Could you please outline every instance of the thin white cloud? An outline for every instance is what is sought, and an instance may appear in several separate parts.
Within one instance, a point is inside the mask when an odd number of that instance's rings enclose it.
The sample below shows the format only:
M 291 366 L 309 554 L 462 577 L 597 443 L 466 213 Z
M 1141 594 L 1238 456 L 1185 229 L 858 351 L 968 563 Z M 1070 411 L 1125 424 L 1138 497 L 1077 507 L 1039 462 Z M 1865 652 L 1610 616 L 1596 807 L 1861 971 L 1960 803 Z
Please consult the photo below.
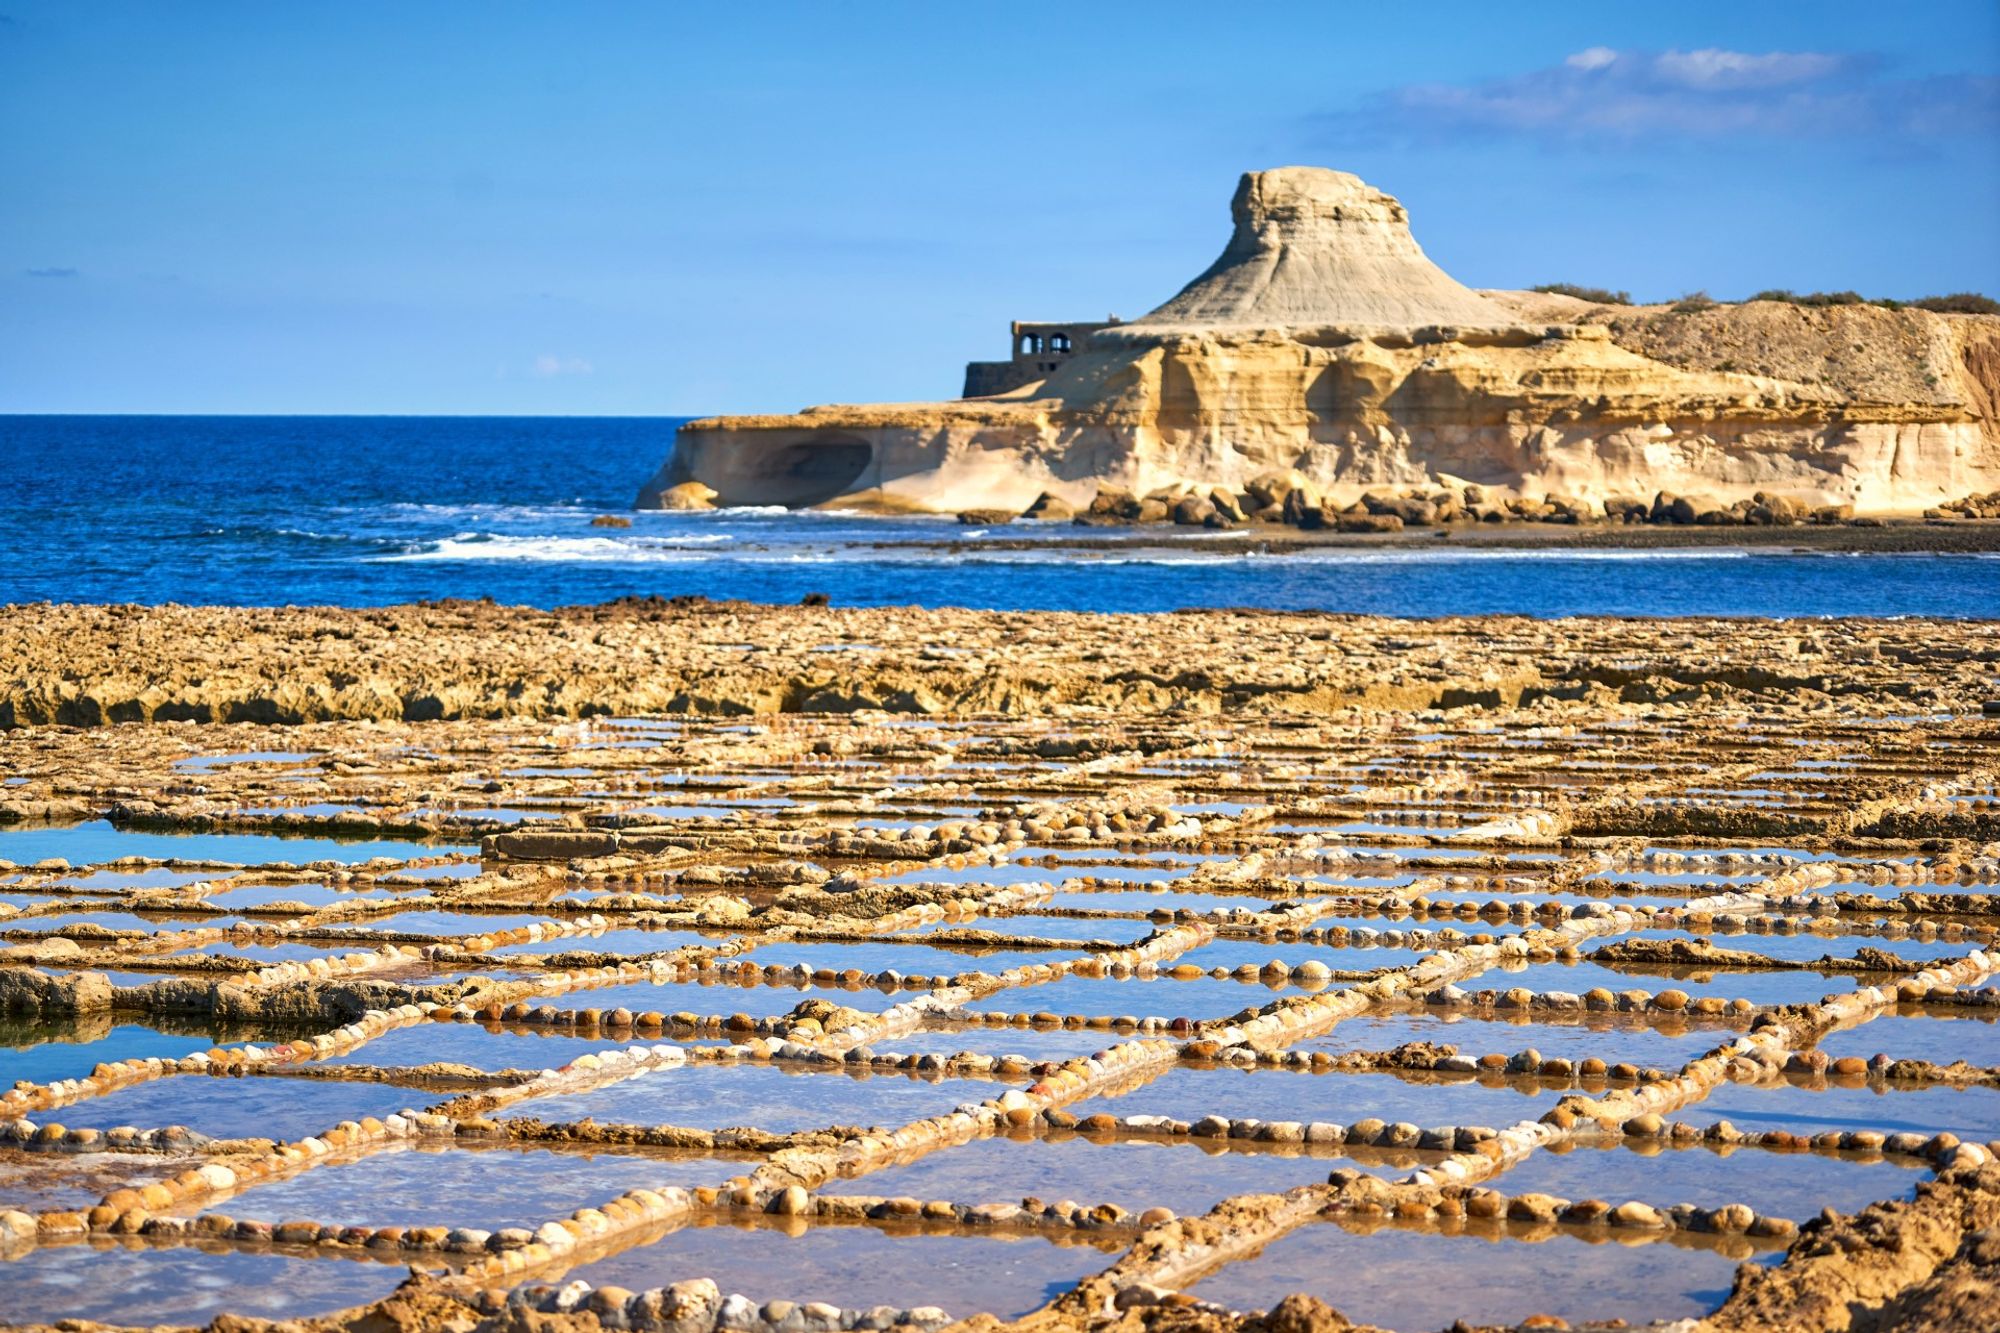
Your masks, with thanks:
M 1688 51 L 1670 50 L 1651 57 L 1652 73 L 1663 83 L 1677 83 L 1690 88 L 1707 89 L 1775 87 L 1831 78 L 1849 68 L 1849 58 L 1827 53 L 1807 52 L 1779 52 L 1752 54 L 1713 48 Z
M 585 376 L 594 373 L 594 367 L 589 361 L 579 357 L 544 354 L 536 357 L 531 365 L 531 373 L 537 378 L 551 378 L 567 376 Z
M 2000 132 L 2000 79 L 1977 75 L 1945 75 L 1913 80 L 1885 77 L 1870 57 L 1814 51 L 1752 53 L 1716 48 L 1652 52 L 1593 46 L 1572 53 L 1554 66 L 1473 83 L 1408 85 L 1379 94 L 1348 110 L 1314 117 L 1319 128 L 1334 141 L 1434 142 L 1515 136 L 1553 143 L 1599 140 L 1871 138 L 1908 144 L 1982 140 Z

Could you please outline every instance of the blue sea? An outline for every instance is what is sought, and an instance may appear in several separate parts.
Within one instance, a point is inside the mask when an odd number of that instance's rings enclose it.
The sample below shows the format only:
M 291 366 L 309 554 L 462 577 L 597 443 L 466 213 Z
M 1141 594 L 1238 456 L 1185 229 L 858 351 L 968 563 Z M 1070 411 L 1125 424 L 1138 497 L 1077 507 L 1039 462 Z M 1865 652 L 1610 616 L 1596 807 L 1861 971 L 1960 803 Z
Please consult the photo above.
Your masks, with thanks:
M 653 593 L 790 603 L 823 592 L 837 605 L 925 604 L 1004 609 L 1145 610 L 1230 606 L 1423 616 L 1466 613 L 1809 616 L 2000 615 L 2000 561 L 1979 555 L 1809 554 L 1755 550 L 1650 551 L 1330 550 L 1304 554 L 1216 553 L 1213 537 L 1146 530 L 1093 530 L 1111 549 L 1080 551 L 1055 544 L 1079 531 L 1062 524 L 969 529 L 950 519 L 748 509 L 691 515 L 632 511 L 634 495 L 672 449 L 674 418 L 0 417 L 0 455 L 13 505 L 9 551 L 0 564 L 0 601 L 372 605 L 424 599 L 486 598 L 547 607 Z M 592 527 L 602 513 L 631 517 L 630 529 Z

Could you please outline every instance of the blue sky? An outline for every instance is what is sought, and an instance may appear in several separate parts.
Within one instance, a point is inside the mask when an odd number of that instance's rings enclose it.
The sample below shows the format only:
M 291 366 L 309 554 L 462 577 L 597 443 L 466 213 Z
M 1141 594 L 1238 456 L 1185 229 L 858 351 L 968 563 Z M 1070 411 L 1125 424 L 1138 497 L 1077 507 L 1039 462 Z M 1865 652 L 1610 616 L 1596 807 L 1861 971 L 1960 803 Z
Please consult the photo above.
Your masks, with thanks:
M 1244 169 L 1307 163 L 1355 171 L 1409 205 L 1420 242 L 1457 278 L 1480 287 L 1569 279 L 1663 298 L 1700 288 L 1727 298 L 1772 285 L 1904 296 L 1970 289 L 2000 295 L 2000 4 L 1928 4 L 1094 4 L 1042 7 L 936 4 L 154 3 L 0 0 L 0 411 L 685 414 L 953 395 L 965 360 L 1004 354 L 1008 319 L 1134 316 L 1167 298 L 1221 249 L 1235 176 Z

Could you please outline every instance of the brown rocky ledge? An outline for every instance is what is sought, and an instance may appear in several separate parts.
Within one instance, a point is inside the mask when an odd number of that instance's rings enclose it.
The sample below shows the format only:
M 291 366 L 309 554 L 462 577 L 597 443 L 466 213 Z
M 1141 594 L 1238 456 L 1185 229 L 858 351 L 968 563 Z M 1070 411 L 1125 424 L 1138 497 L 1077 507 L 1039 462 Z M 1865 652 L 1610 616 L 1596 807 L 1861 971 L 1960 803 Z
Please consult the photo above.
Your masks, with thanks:
M 1811 710 L 1864 700 L 1974 713 L 1993 696 L 1985 680 L 2000 657 L 2000 636 L 1977 622 L 1541 621 L 1509 616 L 1423 621 L 1281 612 L 1210 611 L 1152 615 L 987 612 L 914 608 L 848 609 L 640 599 L 550 611 L 458 602 L 354 610 L 35 605 L 0 608 L 0 728 L 150 721 L 301 723 L 333 720 L 560 719 L 597 715 L 980 712 L 1043 717 L 1076 710 L 1261 714 L 1532 705 L 1539 699 L 1661 706 L 1721 696 Z M 1691 649 L 1727 636 L 1726 659 Z M 828 653 L 827 645 L 861 645 L 880 651 Z

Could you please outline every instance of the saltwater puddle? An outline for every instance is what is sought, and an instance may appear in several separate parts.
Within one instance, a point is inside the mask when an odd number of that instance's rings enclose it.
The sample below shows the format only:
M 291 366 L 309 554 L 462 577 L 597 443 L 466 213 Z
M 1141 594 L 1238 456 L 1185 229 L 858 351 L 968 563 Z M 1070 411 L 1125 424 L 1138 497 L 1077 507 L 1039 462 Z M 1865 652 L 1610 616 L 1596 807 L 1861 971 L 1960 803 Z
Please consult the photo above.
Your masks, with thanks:
M 1246 964 L 1260 968 L 1275 961 L 1288 969 L 1313 961 L 1337 971 L 1369 971 L 1388 967 L 1409 968 L 1429 955 L 1429 951 L 1401 947 L 1337 946 L 1328 944 L 1235 939 L 1223 939 L 1188 950 L 1169 962 L 1162 962 L 1161 968 L 1190 964 L 1206 969 L 1217 967 L 1233 970 Z
M 975 971 L 997 974 L 1018 967 L 1073 957 L 1072 951 L 1028 950 L 958 950 L 919 944 L 800 942 L 761 944 L 743 958 L 763 966 L 805 966 L 816 970 L 824 968 L 838 972 L 853 969 L 872 974 L 892 970 L 904 975 L 949 976 Z
M 490 1230 L 508 1226 L 534 1227 L 583 1207 L 598 1206 L 630 1190 L 715 1185 L 753 1171 L 762 1159 L 711 1155 L 619 1153 L 508 1147 L 444 1148 L 393 1148 L 258 1186 L 203 1207 L 237 1218 L 275 1222 L 301 1218 L 336 1225 L 475 1227 Z
M 338 902 L 385 903 L 393 900 L 381 895 L 369 895 L 350 890 L 342 890 L 318 883 L 258 884 L 240 886 L 204 896 L 204 903 L 233 911 L 279 903 L 300 903 L 313 908 L 323 907 Z
M 442 910 L 411 911 L 346 923 L 336 929 L 392 933 L 411 933 L 429 936 L 477 936 L 549 922 L 551 918 L 545 914 L 523 913 L 477 913 Z
M 1531 928 L 1531 923 L 1508 920 L 1488 921 L 1483 919 L 1442 916 L 1423 918 L 1405 914 L 1353 914 L 1315 917 L 1310 926 L 1315 931 L 1343 927 L 1352 930 L 1366 929 L 1379 932 L 1394 929 L 1435 931 L 1455 930 L 1468 937 L 1487 933 L 1496 937 L 1521 933 Z
M 70 1319 L 100 1320 L 120 1325 L 204 1325 L 221 1312 L 274 1319 L 324 1314 L 379 1299 L 406 1280 L 413 1256 L 397 1252 L 350 1251 L 352 1257 L 318 1258 L 226 1248 L 218 1243 L 211 1251 L 189 1246 L 159 1248 L 99 1241 L 40 1247 L 3 1265 L 5 1318 L 31 1323 Z
M 1581 905 L 1604 904 L 1614 907 L 1650 906 L 1661 907 L 1684 907 L 1692 897 L 1705 896 L 1704 892 L 1692 890 L 1684 894 L 1654 893 L 1584 893 L 1543 889 L 1511 890 L 1498 885 L 1487 885 L 1475 890 L 1428 893 L 1424 896 L 1434 909 L 1468 904 L 1475 908 L 1483 908 L 1487 903 L 1497 901 L 1511 908 L 1520 903 L 1534 904 L 1549 903 L 1570 907 Z
M 2000 1065 L 2000 1018 L 1975 1010 L 1928 1012 L 1914 1008 L 1898 1013 L 1885 1014 L 1860 1025 L 1825 1036 L 1814 1048 L 1834 1059 L 1851 1056 L 1868 1059 L 1882 1053 L 1893 1059 L 1926 1059 L 1945 1066 L 1961 1059 L 1980 1066 Z
M 1302 994 L 1296 988 L 1267 986 L 1262 981 L 1204 978 L 1187 981 L 1160 979 L 1146 981 L 1070 976 L 1053 981 L 1007 988 L 971 1002 L 967 1007 L 971 1011 L 1097 1016 L 1221 1018 L 1270 1003 L 1281 993 Z
M 205 1032 L 168 1032 L 140 1023 L 93 1025 L 87 1029 L 62 1025 L 59 1019 L 45 1025 L 29 1020 L 0 1016 L 0 1091 L 21 1080 L 44 1084 L 59 1079 L 87 1076 L 98 1064 L 120 1060 L 151 1058 L 176 1059 L 214 1047 L 215 1038 Z
M 1077 878 L 1074 872 L 1067 875 L 1061 870 L 1029 864 L 1002 864 L 995 865 L 983 864 L 953 867 L 941 865 L 927 866 L 875 880 L 875 884 L 887 886 L 934 884 L 969 886 L 997 886 L 1033 883 L 1055 883 L 1064 878 Z
M 629 983 L 573 990 L 544 1002 L 560 1008 L 595 1008 L 607 1011 L 624 1006 L 635 1013 L 654 1011 L 669 1015 L 682 1012 L 705 1016 L 730 1016 L 741 1014 L 757 1019 L 785 1015 L 806 999 L 821 999 L 859 1011 L 876 1012 L 924 993 L 920 991 L 884 991 L 867 987 L 802 987 L 789 985 L 747 984 L 719 982 Z
M 314 959 L 334 957 L 354 950 L 335 943 L 306 944 L 296 943 L 239 943 L 232 941 L 217 941 L 194 949 L 163 956 L 173 959 L 186 958 L 196 954 L 239 961 L 247 968 L 260 968 L 284 961 L 310 961 Z
M 87 911 L 35 917 L 9 922 L 0 928 L 9 933 L 56 935 L 80 926 L 97 926 L 112 930 L 160 933 L 212 927 L 227 928 L 241 922 L 243 918 L 185 914 L 163 915 L 148 914 L 144 916 L 122 911 Z
M 1019 1026 L 989 1026 L 968 1024 L 963 1026 L 931 1027 L 880 1039 L 872 1048 L 882 1052 L 955 1054 L 965 1052 L 995 1056 L 1017 1054 L 1034 1061 L 1060 1061 L 1094 1054 L 1127 1039 L 1117 1034 L 1101 1030 Z
M 772 1065 L 703 1065 L 649 1071 L 617 1083 L 582 1092 L 535 1098 L 514 1104 L 507 1115 L 561 1123 L 591 1118 L 600 1122 L 716 1129 L 746 1125 L 778 1133 L 824 1128 L 836 1124 L 895 1128 L 924 1117 L 947 1113 L 959 1105 L 997 1097 L 1010 1085 L 997 1081 L 945 1078 L 936 1080 L 897 1074 L 856 1075 L 831 1071 L 797 1071 Z
M 630 957 L 667 952 L 690 946 L 716 948 L 737 937 L 724 933 L 713 934 L 683 929 L 650 929 L 629 928 L 604 930 L 503 946 L 492 951 L 498 956 L 543 955 L 576 952 L 599 952 Z
M 1727 873 L 1692 871 L 1655 871 L 1614 869 L 1596 872 L 1580 880 L 1583 885 L 1611 887 L 1622 883 L 1687 889 L 1699 895 L 1739 891 L 1777 872 L 1775 868 L 1760 872 Z
M 1881 935 L 1800 933 L 1708 933 L 1696 931 L 1638 931 L 1619 939 L 1703 939 L 1719 948 L 1755 953 L 1782 961 L 1813 962 L 1825 957 L 1848 958 L 1865 948 L 1884 950 L 1922 966 L 1938 958 L 1962 958 L 1979 945 L 1976 941 L 1963 939 L 1949 942 L 1942 940 L 1892 939 Z
M 1823 974 L 1811 971 L 1721 971 L 1710 968 L 1664 967 L 1642 970 L 1636 965 L 1609 966 L 1585 961 L 1574 963 L 1533 963 L 1514 967 L 1498 966 L 1459 983 L 1464 990 L 1525 988 L 1537 992 L 1561 991 L 1579 995 L 1597 987 L 1617 992 L 1639 989 L 1654 994 L 1674 988 L 1692 997 L 1742 998 L 1759 1005 L 1817 1003 L 1829 995 L 1854 990 L 1861 980 L 1873 981 L 1873 975 L 1859 979 L 1852 973 Z
M 939 1306 L 956 1317 L 985 1312 L 1012 1319 L 1040 1307 L 1085 1277 L 1110 1265 L 1126 1246 L 1126 1240 L 1067 1233 L 1000 1235 L 926 1233 L 918 1229 L 824 1224 L 801 1229 L 730 1219 L 682 1227 L 656 1242 L 573 1268 L 560 1278 L 641 1291 L 700 1276 L 714 1279 L 724 1293 L 742 1294 L 759 1303 L 776 1299 L 826 1302 L 845 1308 Z
M 1579 1146 L 1566 1151 L 1539 1150 L 1486 1184 L 1509 1194 L 1545 1193 L 1572 1200 L 1598 1199 L 1615 1204 L 1631 1198 L 1662 1208 L 1686 1201 L 1708 1209 L 1741 1202 L 1759 1213 L 1804 1222 L 1828 1205 L 1849 1214 L 1876 1200 L 1911 1198 L 1919 1181 L 1930 1178 L 1930 1171 L 1880 1158 L 1866 1159 L 1775 1152 L 1752 1148 L 1716 1149 L 1700 1146 L 1647 1152 L 1621 1146 Z
M 1151 933 L 1155 927 L 1148 921 L 1116 918 L 1092 919 L 1025 914 L 1016 916 L 982 917 L 929 923 L 902 934 L 915 937 L 941 930 L 972 929 L 996 934 L 1073 941 L 1105 940 L 1123 944 L 1133 943 Z
M 202 1075 L 183 1075 L 156 1079 L 45 1113 L 38 1122 L 102 1129 L 129 1126 L 145 1129 L 181 1125 L 215 1138 L 258 1137 L 290 1142 L 364 1116 L 382 1117 L 406 1109 L 424 1109 L 437 1100 L 437 1095 L 392 1085 L 334 1082 L 272 1076 L 225 1078 Z
M 1454 1082 L 1407 1079 L 1389 1074 L 1313 1074 L 1288 1070 L 1263 1069 L 1247 1071 L 1231 1067 L 1208 1067 L 1174 1066 L 1154 1080 L 1121 1095 L 1091 1099 L 1065 1108 L 1078 1117 L 1101 1112 L 1116 1116 L 1161 1115 L 1192 1122 L 1208 1115 L 1266 1120 L 1352 1122 L 1367 1118 L 1414 1123 L 1422 1127 L 1473 1125 L 1501 1127 L 1545 1114 L 1565 1093 L 1526 1082 L 1487 1085 L 1465 1078 Z
M 0 857 L 26 865 L 51 857 L 82 865 L 134 856 L 165 860 L 177 859 L 211 861 L 242 865 L 299 864 L 322 860 L 357 863 L 378 857 L 411 858 L 477 853 L 477 846 L 453 843 L 428 843 L 404 839 L 344 840 L 313 836 L 287 837 L 266 834 L 164 833 L 119 829 L 101 819 L 68 826 L 0 829 Z
M 456 1022 L 433 1022 L 394 1030 L 327 1060 L 325 1064 L 403 1068 L 435 1062 L 460 1063 L 485 1072 L 506 1069 L 534 1070 L 560 1068 L 581 1056 L 624 1046 L 630 1042 L 629 1034 L 597 1033 L 578 1035 L 529 1027 L 513 1028 Z M 648 1038 L 645 1044 L 658 1044 L 657 1038 Z
M 89 891 L 120 891 L 137 888 L 180 887 L 218 878 L 217 871 L 175 871 L 158 867 L 140 870 L 97 870 L 83 875 L 65 877 L 54 882 L 72 888 Z
M 1162 1206 L 1184 1216 L 1203 1214 L 1227 1196 L 1251 1193 L 1274 1193 L 1325 1181 L 1334 1168 L 1357 1168 L 1394 1178 L 1443 1153 L 1365 1153 L 1361 1161 L 1332 1152 L 1316 1155 L 1227 1149 L 1212 1140 L 1091 1142 L 1083 1137 L 1052 1139 L 985 1139 L 939 1151 L 847 1181 L 828 1182 L 821 1191 L 968 1203 L 1017 1203 L 1027 1197 L 1092 1205 L 1111 1203 L 1135 1213 Z
M 194 756 L 174 761 L 172 766 L 175 770 L 192 773 L 207 772 L 218 768 L 243 764 L 268 764 L 295 766 L 317 758 L 313 752 L 253 751 L 211 756 Z
M 1571 1321 L 1626 1319 L 1641 1323 L 1703 1316 L 1718 1306 L 1730 1288 L 1737 1261 L 1714 1249 L 1656 1241 L 1628 1244 L 1561 1234 L 1539 1243 L 1387 1228 L 1370 1235 L 1352 1232 L 1331 1221 L 1306 1224 L 1270 1243 L 1258 1254 L 1225 1265 L 1189 1288 L 1194 1296 L 1246 1311 L 1270 1308 L 1289 1292 L 1307 1292 L 1325 1301 L 1350 1319 L 1403 1330 L 1445 1328 L 1455 1323 L 1513 1325 L 1539 1313 Z
M 387 887 L 393 887 L 398 883 L 418 883 L 442 880 L 476 878 L 484 869 L 479 863 L 461 863 L 399 869 L 381 876 L 380 882 Z M 449 849 L 476 853 L 477 847 L 447 849 L 441 848 L 431 850 L 427 855 L 440 855 Z
M 1292 1044 L 1290 1050 L 1334 1053 L 1389 1050 L 1409 1042 L 1453 1044 L 1461 1054 L 1475 1058 L 1494 1053 L 1510 1055 L 1532 1048 L 1545 1058 L 1585 1059 L 1595 1056 L 1609 1065 L 1623 1063 L 1673 1070 L 1739 1035 L 1727 1027 L 1685 1027 L 1675 1032 L 1635 1023 L 1569 1024 L 1497 1021 L 1466 1016 L 1413 1013 L 1367 1014 L 1342 1020 L 1327 1032 Z
M 88 1210 L 113 1190 L 156 1181 L 187 1169 L 192 1159 L 183 1156 L 151 1153 L 51 1153 L 0 1147 L 0 1211 L 17 1210 L 31 1213 Z
M 1906 1131 L 1930 1134 L 1948 1130 L 1970 1140 L 1984 1142 L 2000 1137 L 2000 1089 L 1931 1087 L 1917 1089 L 1831 1086 L 1815 1089 L 1784 1083 L 1773 1085 L 1725 1084 L 1702 1101 L 1680 1112 L 1677 1118 L 1697 1122 L 1726 1119 L 1742 1129 L 1781 1129 L 1808 1135 L 1826 1130 L 1870 1129 L 1888 1133 Z
M 1056 892 L 1046 902 L 1055 908 L 1138 913 L 1161 911 L 1190 911 L 1205 913 L 1235 909 L 1266 911 L 1272 900 L 1266 895 L 1250 895 L 1175 889 L 1147 890 L 1098 890 L 1068 889 Z
M 1301 896 L 1338 896 L 1362 893 L 1379 893 L 1403 887 L 1415 882 L 1418 878 L 1417 874 L 1408 872 L 1389 875 L 1370 875 L 1361 873 L 1325 872 L 1294 875 L 1287 877 L 1301 886 Z

